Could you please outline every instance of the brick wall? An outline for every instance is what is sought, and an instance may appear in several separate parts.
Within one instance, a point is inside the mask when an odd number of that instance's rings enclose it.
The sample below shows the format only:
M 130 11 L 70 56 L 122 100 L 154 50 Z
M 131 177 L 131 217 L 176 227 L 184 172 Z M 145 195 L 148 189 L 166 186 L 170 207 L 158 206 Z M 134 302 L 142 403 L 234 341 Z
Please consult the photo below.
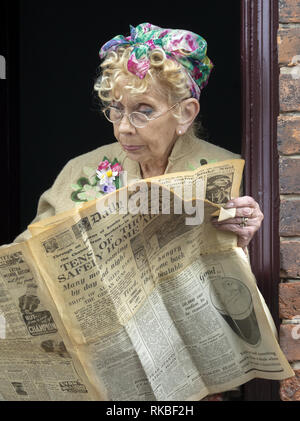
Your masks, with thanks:
M 280 398 L 285 401 L 300 401 L 300 0 L 279 0 L 278 56 L 280 71 L 279 81 L 280 113 L 278 122 L 279 177 L 281 201 L 280 218 L 280 253 L 281 281 L 279 287 L 279 308 L 282 321 L 280 328 L 280 341 L 281 347 L 296 373 L 295 377 L 282 381 L 280 389 Z

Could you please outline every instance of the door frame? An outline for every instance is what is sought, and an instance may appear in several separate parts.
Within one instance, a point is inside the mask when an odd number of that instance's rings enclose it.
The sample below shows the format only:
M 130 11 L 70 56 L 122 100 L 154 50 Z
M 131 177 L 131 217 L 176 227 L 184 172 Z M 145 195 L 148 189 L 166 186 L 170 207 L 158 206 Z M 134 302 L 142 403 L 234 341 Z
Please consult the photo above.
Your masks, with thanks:
M 261 228 L 250 243 L 250 259 L 253 272 L 256 277 L 258 286 L 270 310 L 277 328 L 279 328 L 278 298 L 278 284 L 280 280 L 280 253 L 279 220 L 280 206 L 279 183 L 277 137 L 277 118 L 279 114 L 279 72 L 277 42 L 277 33 L 279 22 L 278 16 L 279 12 L 278 0 L 241 0 L 241 85 L 242 129 L 242 156 L 246 159 L 244 177 L 245 194 L 254 197 L 259 204 L 264 214 L 264 220 Z M 271 401 L 279 400 L 279 382 L 268 380 L 255 379 L 244 385 L 244 399 L 254 401 Z

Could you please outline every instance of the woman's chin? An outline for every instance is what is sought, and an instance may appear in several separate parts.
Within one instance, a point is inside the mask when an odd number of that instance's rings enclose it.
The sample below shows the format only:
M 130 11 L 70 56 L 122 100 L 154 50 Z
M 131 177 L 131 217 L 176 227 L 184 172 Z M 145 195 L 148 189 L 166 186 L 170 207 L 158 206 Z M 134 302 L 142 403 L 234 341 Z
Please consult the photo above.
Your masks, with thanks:
M 141 147 L 140 149 L 134 150 L 126 150 L 125 148 L 125 151 L 127 155 L 131 160 L 138 161 L 142 159 L 145 153 L 145 152 Z

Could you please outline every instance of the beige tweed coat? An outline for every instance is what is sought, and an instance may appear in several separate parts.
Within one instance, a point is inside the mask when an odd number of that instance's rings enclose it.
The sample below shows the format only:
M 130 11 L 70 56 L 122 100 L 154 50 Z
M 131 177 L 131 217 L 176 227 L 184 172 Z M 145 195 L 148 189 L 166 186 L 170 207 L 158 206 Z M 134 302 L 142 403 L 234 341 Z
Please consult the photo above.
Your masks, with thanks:
M 83 167 L 91 167 L 96 169 L 105 156 L 112 162 L 115 157 L 127 173 L 127 177 L 128 183 L 134 179 L 142 179 L 141 175 L 140 168 L 138 163 L 129 159 L 118 142 L 102 146 L 96 149 L 72 159 L 67 163 L 57 177 L 51 188 L 45 191 L 39 199 L 36 217 L 31 223 L 37 222 L 42 219 L 70 209 L 77 204 L 71 199 L 72 189 L 71 185 L 75 183 L 79 178 L 83 176 Z M 240 158 L 240 156 L 200 139 L 187 139 L 180 136 L 176 142 L 169 157 L 165 174 L 190 170 L 192 168 L 197 168 L 201 165 L 199 161 L 204 160 L 208 163 L 230 159 Z M 31 233 L 27 230 L 17 236 L 14 242 L 20 242 L 30 238 Z

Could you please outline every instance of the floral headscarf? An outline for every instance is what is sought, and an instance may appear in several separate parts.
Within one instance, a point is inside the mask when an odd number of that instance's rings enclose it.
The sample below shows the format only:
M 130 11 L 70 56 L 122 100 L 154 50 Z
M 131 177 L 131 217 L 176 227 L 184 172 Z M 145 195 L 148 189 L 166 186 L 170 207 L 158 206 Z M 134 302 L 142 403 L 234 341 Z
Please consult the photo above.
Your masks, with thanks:
M 147 23 L 142 23 L 136 27 L 130 26 L 131 34 L 126 37 L 119 35 L 115 37 L 103 45 L 100 51 L 100 58 L 102 59 L 111 51 L 115 51 L 118 47 L 127 45 L 133 47 L 127 66 L 129 71 L 142 79 L 145 77 L 150 66 L 149 53 L 154 49 L 159 49 L 163 50 L 167 58 L 175 60 L 181 64 L 186 71 L 190 79 L 190 89 L 193 97 L 199 99 L 201 90 L 206 86 L 213 64 L 210 59 L 206 56 L 207 43 L 201 36 L 187 30 L 173 29 L 166 29 Z

